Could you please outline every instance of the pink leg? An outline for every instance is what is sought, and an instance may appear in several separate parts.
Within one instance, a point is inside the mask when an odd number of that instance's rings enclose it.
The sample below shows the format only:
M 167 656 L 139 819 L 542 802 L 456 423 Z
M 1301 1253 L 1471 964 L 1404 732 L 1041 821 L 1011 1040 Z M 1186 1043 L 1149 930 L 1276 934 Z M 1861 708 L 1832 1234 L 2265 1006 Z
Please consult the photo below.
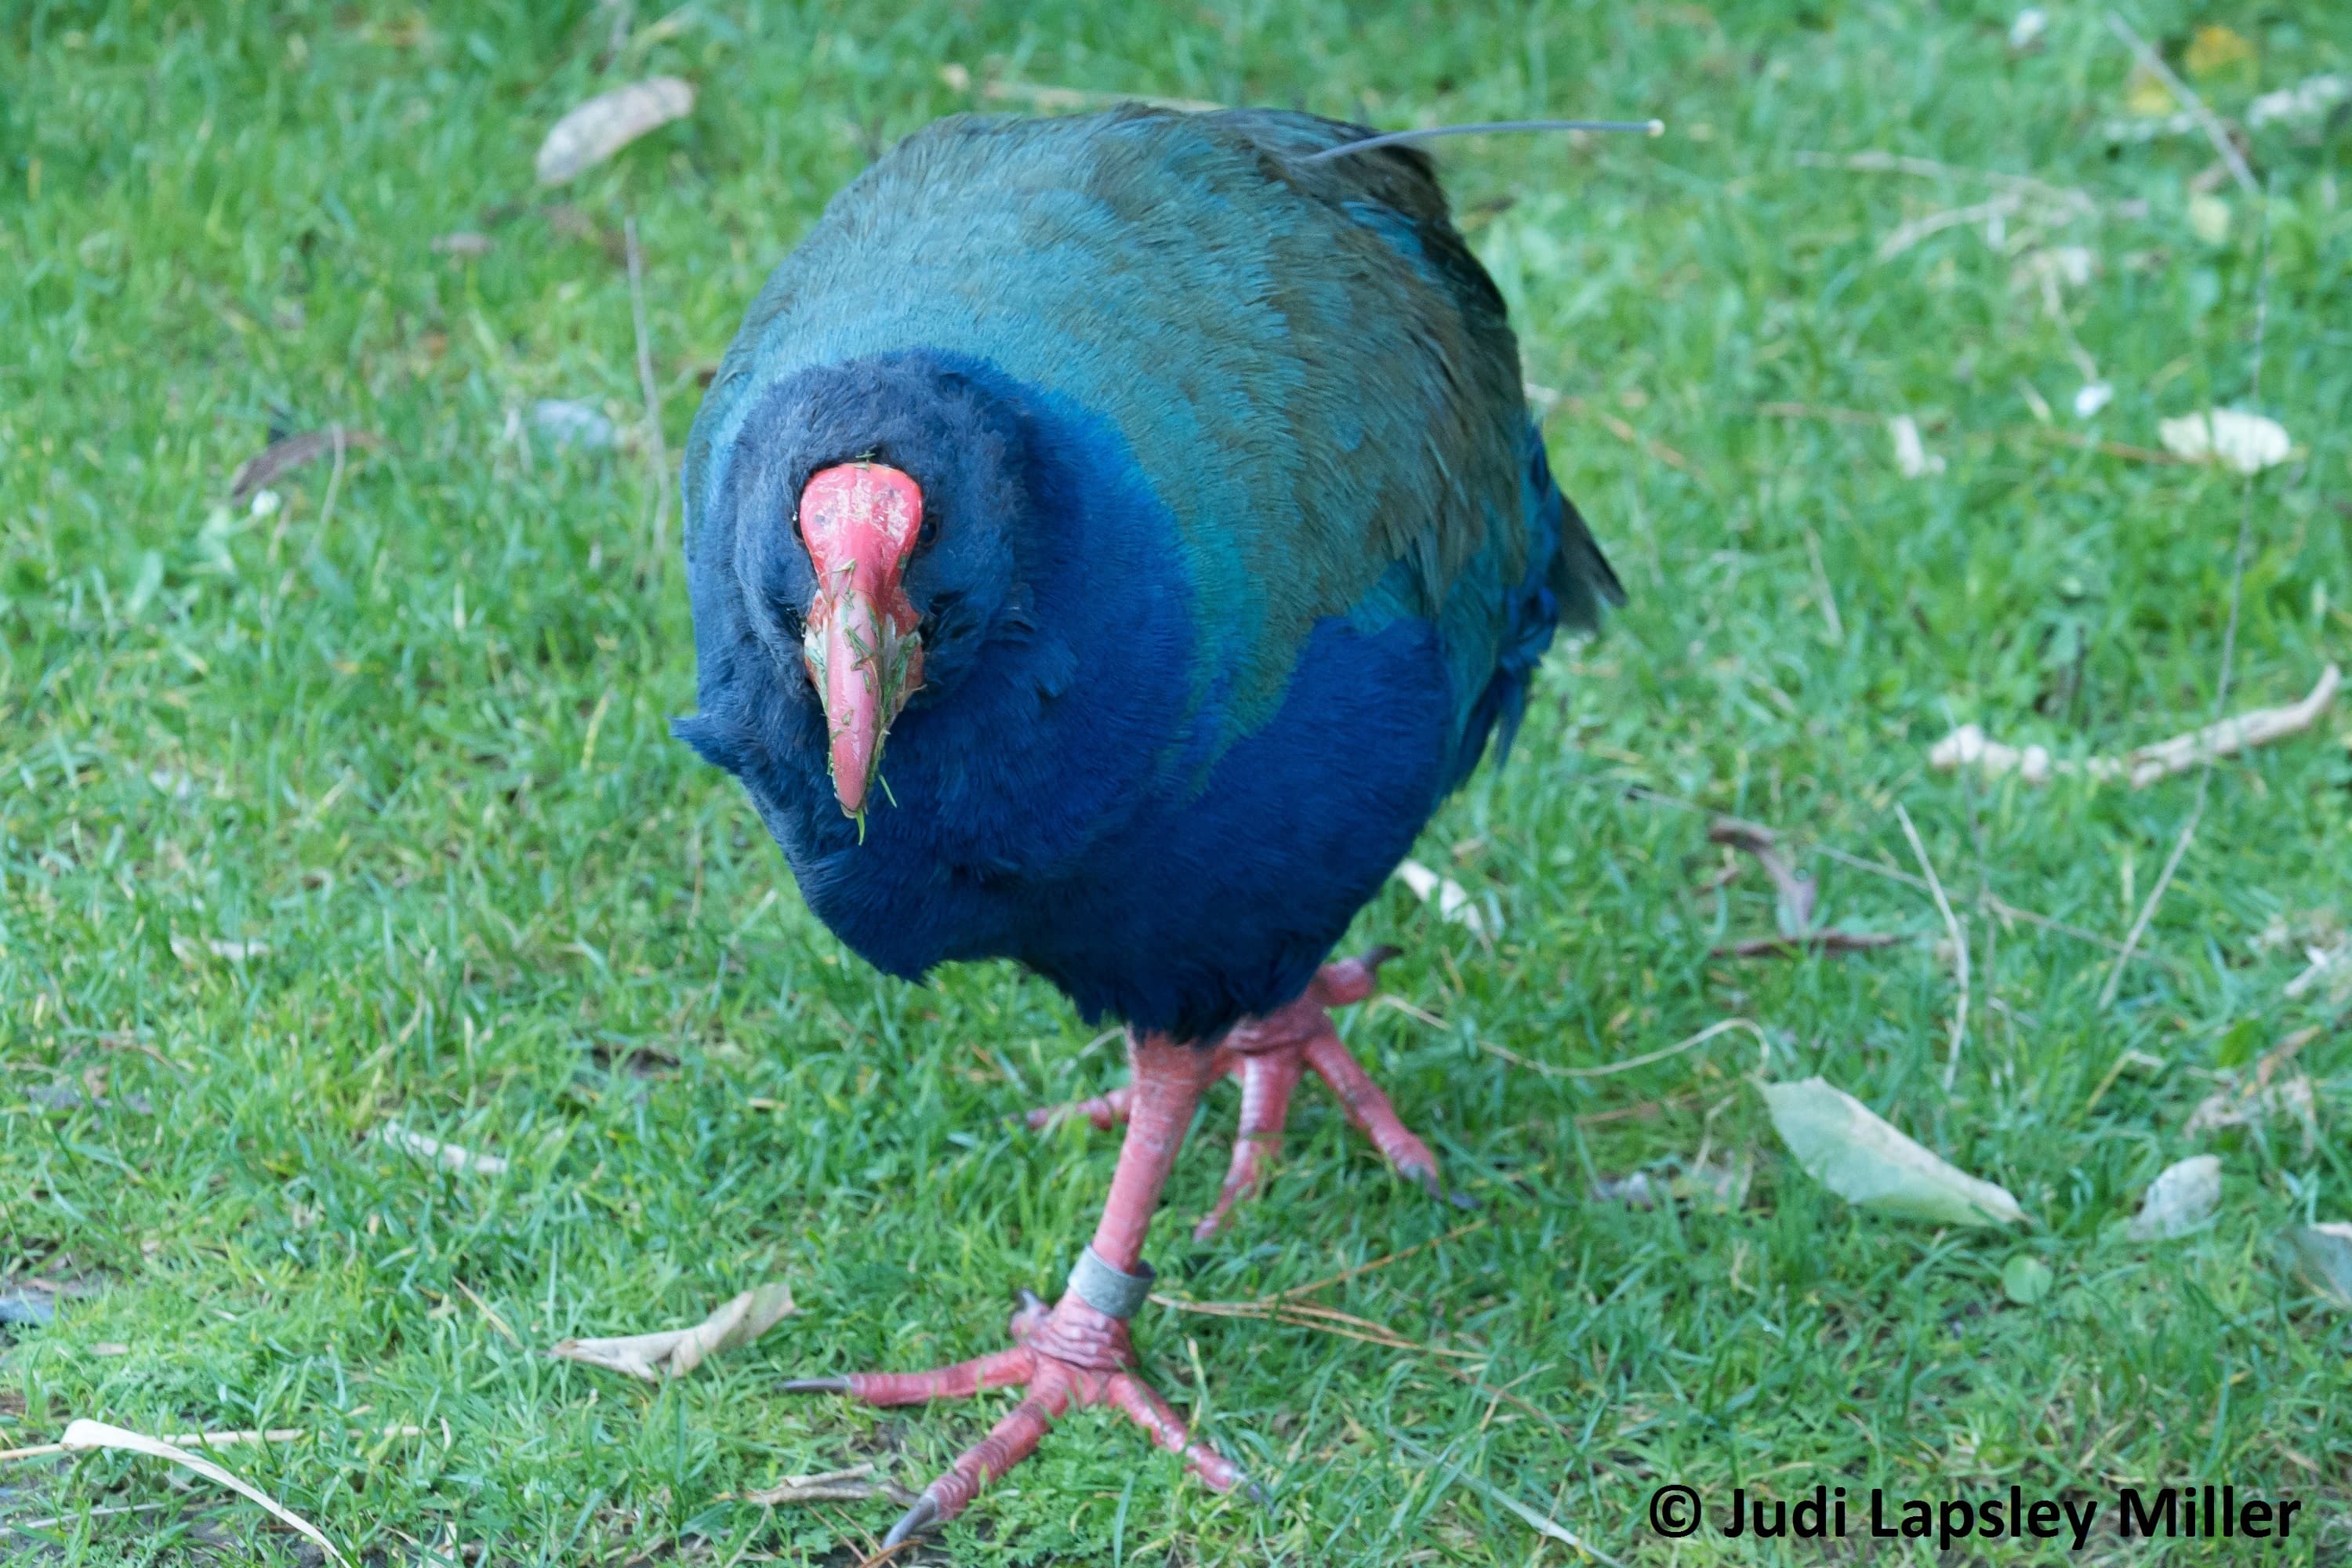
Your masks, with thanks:
M 1385 947 L 1325 964 L 1298 1001 L 1236 1026 L 1213 1058 L 1213 1070 L 1238 1078 L 1243 1092 L 1240 1123 L 1227 1173 L 1216 1204 L 1196 1226 L 1195 1237 L 1205 1240 L 1224 1227 L 1237 1206 L 1259 1191 L 1278 1157 L 1291 1095 L 1305 1071 L 1311 1068 L 1339 1098 L 1351 1123 L 1363 1131 L 1393 1166 L 1433 1194 L 1441 1193 L 1436 1157 L 1428 1144 L 1407 1129 L 1387 1096 L 1350 1054 L 1328 1021 L 1328 1009 L 1361 1002 L 1375 989 L 1379 966 L 1396 952 Z M 1106 1130 L 1127 1112 L 1127 1089 L 1075 1105 L 1029 1112 L 1030 1125 L 1041 1128 L 1068 1115 L 1084 1114 Z
M 1229 1168 L 1215 1206 L 1195 1226 L 1195 1238 L 1205 1240 L 1221 1231 L 1236 1204 L 1256 1194 L 1279 1155 L 1291 1094 L 1302 1074 L 1302 1059 L 1294 1052 L 1272 1051 L 1241 1057 L 1242 1107 Z
M 1028 1397 L 928 1487 L 885 1539 L 889 1547 L 956 1516 L 985 1484 L 1034 1451 L 1057 1417 L 1070 1408 L 1113 1404 L 1144 1426 L 1157 1444 L 1185 1454 L 1189 1468 L 1220 1491 L 1241 1483 L 1236 1467 L 1192 1439 L 1174 1412 L 1133 1373 L 1134 1353 L 1127 1321 L 1110 1317 L 1074 1293 L 1067 1293 L 1048 1311 L 1032 1296 L 1009 1325 L 1016 1347 L 934 1372 L 800 1380 L 785 1385 L 791 1391 L 846 1393 L 879 1405 L 968 1395 L 986 1387 L 1024 1384 Z M 1129 1275 L 1139 1273 L 1145 1236 L 1202 1091 L 1225 1066 L 1218 1054 L 1160 1037 L 1144 1037 L 1130 1047 L 1136 1076 L 1124 1101 L 1128 1131 L 1091 1250 L 1113 1269 Z
M 1132 1083 L 1111 1089 L 1107 1094 L 1071 1103 L 1033 1108 L 1024 1114 L 1028 1127 L 1041 1131 L 1075 1118 L 1086 1118 L 1099 1131 L 1108 1131 L 1128 1121 L 1134 1091 Z M 1240 1057 L 1228 1047 L 1219 1046 L 1213 1053 L 1210 1078 L 1230 1074 L 1239 1079 L 1243 1070 Z

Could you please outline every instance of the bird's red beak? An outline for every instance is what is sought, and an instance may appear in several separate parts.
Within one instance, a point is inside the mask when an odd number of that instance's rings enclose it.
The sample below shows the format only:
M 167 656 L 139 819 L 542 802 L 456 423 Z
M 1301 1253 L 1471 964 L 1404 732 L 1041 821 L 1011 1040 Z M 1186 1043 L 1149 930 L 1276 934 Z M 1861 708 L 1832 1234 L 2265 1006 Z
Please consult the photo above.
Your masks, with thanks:
M 924 499 L 915 480 L 892 468 L 863 462 L 827 468 L 811 476 L 800 496 L 800 530 L 815 570 L 819 587 L 806 616 L 803 647 L 807 669 L 824 704 L 830 734 L 830 765 L 836 795 L 846 816 L 862 817 L 891 723 L 921 682 L 922 661 L 917 616 L 901 585 L 901 575 L 919 533 Z

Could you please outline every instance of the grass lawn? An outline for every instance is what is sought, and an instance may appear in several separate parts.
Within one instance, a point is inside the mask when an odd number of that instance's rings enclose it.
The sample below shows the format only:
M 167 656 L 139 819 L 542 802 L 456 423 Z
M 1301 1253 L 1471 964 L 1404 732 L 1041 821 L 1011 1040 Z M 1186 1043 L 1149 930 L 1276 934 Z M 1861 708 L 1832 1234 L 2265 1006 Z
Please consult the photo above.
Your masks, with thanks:
M 1117 1141 L 1079 1125 L 1033 1135 L 1014 1113 L 1117 1082 L 1119 1053 L 1010 966 L 959 968 L 919 988 L 877 978 L 810 918 L 739 790 L 667 737 L 693 687 L 674 505 L 656 526 L 622 226 L 635 216 L 667 451 L 764 274 L 876 149 L 939 114 L 1122 94 L 1298 105 L 1391 125 L 1553 113 L 1664 116 L 1665 140 L 1471 139 L 1442 150 L 1464 222 L 1511 301 L 1563 483 L 1595 522 L 1633 595 L 1602 640 L 1555 652 L 1516 756 L 1448 805 L 1417 851 L 1502 921 L 1485 940 L 1392 885 L 1358 932 L 1406 949 L 1344 1031 L 1484 1208 L 1467 1217 L 1397 1182 L 1313 1089 L 1271 1191 L 1213 1244 L 1164 1220 L 1151 1247 L 1174 1298 L 1244 1302 L 1418 1247 L 1314 1295 L 1387 1336 L 1152 1306 L 1137 1321 L 1147 1372 L 1267 1486 L 1267 1504 L 1209 1495 L 1111 1414 L 1079 1415 L 919 1559 L 978 1563 L 1570 1563 L 1504 1497 L 1629 1563 L 2153 1561 L 2104 1520 L 2084 1554 L 2016 1542 L 1664 1541 L 1645 1521 L 1654 1488 L 2028 1496 L 2202 1480 L 2306 1501 L 2284 1562 L 2352 1562 L 2352 1320 L 2273 1260 L 2282 1229 L 2352 1216 L 2352 1049 L 2346 986 L 2286 987 L 2352 914 L 2352 712 L 2216 770 L 2198 835 L 2110 1003 L 2107 969 L 2199 797 L 2193 773 L 2147 788 L 1967 780 L 1926 763 L 1955 721 L 2073 756 L 2127 751 L 2211 715 L 2244 486 L 2225 469 L 2147 460 L 2166 416 L 2259 406 L 2298 448 L 2254 482 L 2232 706 L 2291 702 L 2352 650 L 2352 133 L 2344 115 L 2250 133 L 2268 220 L 2196 132 L 2116 142 L 2104 127 L 2164 104 L 2095 5 L 2065 6 L 2019 52 L 2006 5 L 1263 4 L 646 7 L 16 4 L 0 21 L 0 1302 L 61 1284 L 54 1323 L 0 1327 L 0 1447 L 42 1443 L 84 1415 L 152 1433 L 302 1426 L 313 1436 L 220 1457 L 371 1563 L 859 1563 L 898 1510 L 887 1500 L 761 1509 L 731 1494 L 868 1460 L 918 1488 L 1003 1407 L 880 1413 L 775 1392 L 791 1375 L 926 1364 L 997 1346 L 1013 1289 L 1056 1287 L 1100 1204 Z M 257 1509 L 149 1459 L 0 1464 L 0 1555 L 45 1564 L 297 1559 Z M 1774 1135 L 1742 1031 L 1620 1074 L 1563 1075 L 1660 1049 L 1727 1016 L 1765 1028 L 1773 1079 L 1823 1074 L 1952 1162 L 2013 1192 L 2031 1222 L 1968 1231 L 1870 1215 L 1810 1180 Z M 2352 9 L 2147 0 L 2131 19 L 2220 112 L 2352 59 Z M 658 1388 L 543 1356 L 559 1338 L 680 1325 L 761 1279 L 788 1281 L 801 1309 L 756 1343 Z M 1836 923 L 1906 939 L 1867 953 L 1738 962 L 1709 949 L 1775 929 L 1769 883 L 1706 838 L 1716 810 L 1779 827 Z M 698 110 L 558 192 L 533 185 L 532 153 L 557 115 L 602 87 L 659 72 L 696 83 Z M 2310 1114 L 2192 1131 L 2192 1110 L 2302 1030 Z M 2160 1169 L 2199 1152 L 2222 1157 L 2218 1217 L 2180 1240 L 2134 1241 L 2121 1226 Z M 226 501 L 231 473 L 275 436 L 341 424 L 383 440 L 283 474 L 260 503 Z M 1969 1006 L 1955 1083 L 1944 1084 L 1957 965 L 1912 854 L 1895 808 L 1911 816 L 1969 939 Z M 1603 1202 L 1597 1183 L 1702 1165 L 1747 1173 L 1738 1204 Z M 1218 1089 L 1171 1191 L 1187 1217 L 1213 1197 L 1235 1102 Z M 441 1171 L 370 1136 L 387 1121 L 505 1158 L 503 1174 Z M 539 400 L 587 404 L 618 439 L 559 445 Z M 1906 477 L 1884 420 L 1912 415 L 1931 471 Z M 2167 1563 L 2248 1561 L 2243 1541 L 2175 1544 Z M 2053 1288 L 2017 1306 L 2000 1277 L 2025 1257 Z M 1948 173 L 1848 167 L 1869 150 L 1939 161 Z

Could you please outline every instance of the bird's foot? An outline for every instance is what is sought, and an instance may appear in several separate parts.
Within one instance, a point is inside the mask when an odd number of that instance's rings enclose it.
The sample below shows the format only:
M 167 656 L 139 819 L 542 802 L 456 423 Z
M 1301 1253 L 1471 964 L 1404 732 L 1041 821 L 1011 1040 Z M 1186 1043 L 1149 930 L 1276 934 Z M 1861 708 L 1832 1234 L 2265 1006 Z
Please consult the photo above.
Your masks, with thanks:
M 1292 1091 L 1310 1068 L 1339 1096 L 1349 1117 L 1400 1173 L 1421 1183 L 1433 1195 L 1444 1195 L 1434 1152 L 1404 1125 L 1388 1097 L 1341 1042 L 1328 1017 L 1328 1009 L 1362 1001 L 1375 989 L 1377 969 L 1395 950 L 1377 947 L 1362 956 L 1325 964 L 1300 999 L 1276 1012 L 1238 1025 L 1215 1049 L 1210 1074 L 1230 1076 L 1241 1084 L 1243 1102 L 1231 1163 L 1217 1202 L 1195 1226 L 1195 1239 L 1207 1239 L 1223 1228 L 1236 1205 L 1258 1193 L 1278 1156 Z M 1042 1129 L 1071 1117 L 1084 1117 L 1104 1131 L 1126 1120 L 1133 1090 L 1124 1086 L 1093 1100 L 1030 1111 L 1029 1125 Z
M 1136 1359 L 1127 1324 L 1069 1293 L 1049 1310 L 1036 1296 L 1024 1290 L 1024 1303 L 1008 1325 L 1013 1347 L 946 1368 L 913 1373 L 863 1373 L 789 1382 L 786 1392 L 845 1394 L 879 1407 L 972 1396 L 983 1389 L 1019 1385 L 1027 1391 L 1021 1403 L 925 1489 L 884 1540 L 887 1549 L 958 1515 L 982 1487 L 1033 1453 L 1055 1421 L 1067 1410 L 1110 1404 L 1124 1413 L 1158 1446 L 1184 1455 L 1187 1468 L 1216 1491 L 1228 1491 L 1243 1482 L 1234 1464 L 1194 1439 L 1170 1405 L 1134 1371 Z

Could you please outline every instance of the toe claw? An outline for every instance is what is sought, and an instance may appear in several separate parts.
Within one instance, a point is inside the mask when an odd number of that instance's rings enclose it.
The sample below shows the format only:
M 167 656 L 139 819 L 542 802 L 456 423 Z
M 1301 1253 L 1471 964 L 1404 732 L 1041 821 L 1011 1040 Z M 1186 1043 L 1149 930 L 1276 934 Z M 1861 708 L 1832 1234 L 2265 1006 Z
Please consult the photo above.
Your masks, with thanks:
M 925 1532 L 940 1521 L 940 1508 L 937 1500 L 927 1493 L 919 1498 L 885 1536 L 883 1545 L 885 1552 L 898 1546 L 914 1536 Z
M 854 1384 L 848 1377 L 817 1377 L 787 1380 L 780 1386 L 782 1392 L 799 1394 L 846 1394 L 854 1391 Z

